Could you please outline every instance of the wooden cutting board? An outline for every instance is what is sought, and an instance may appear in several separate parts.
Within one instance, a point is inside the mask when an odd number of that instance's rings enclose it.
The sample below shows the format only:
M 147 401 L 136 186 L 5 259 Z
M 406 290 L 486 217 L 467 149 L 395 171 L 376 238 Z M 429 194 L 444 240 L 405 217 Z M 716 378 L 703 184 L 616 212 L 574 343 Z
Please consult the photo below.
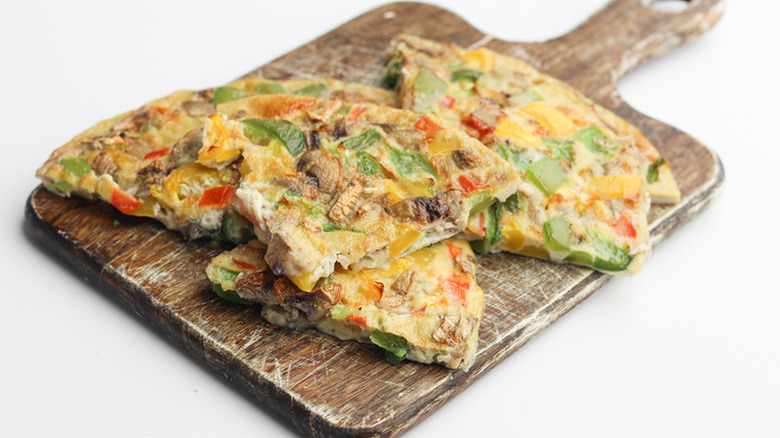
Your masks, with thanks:
M 75 271 L 110 293 L 144 319 L 238 387 L 251 393 L 259 403 L 310 436 L 393 436 L 401 434 L 433 412 L 607 282 L 609 277 L 591 270 L 503 254 L 480 257 L 479 281 L 487 295 L 477 360 L 468 372 L 406 362 L 396 366 L 388 365 L 377 347 L 340 341 L 311 330 L 292 330 L 271 326 L 261 320 L 259 310 L 232 305 L 215 297 L 203 272 L 210 258 L 224 250 L 218 243 L 189 242 L 152 221 L 124 216 L 102 202 L 60 198 L 39 187 L 30 196 L 26 211 L 26 230 L 47 248 L 68 262 Z M 722 0 L 693 0 L 683 13 L 665 14 L 646 6 L 651 0 L 615 0 L 584 24 L 563 37 L 541 43 L 518 43 L 503 41 L 485 35 L 454 14 L 435 6 L 401 2 L 378 8 L 249 74 L 276 79 L 295 77 L 330 76 L 345 80 L 378 84 L 382 73 L 385 49 L 393 35 L 404 32 L 472 48 L 485 47 L 527 60 L 541 69 L 568 82 L 638 126 L 670 162 L 684 197 L 678 205 L 651 208 L 652 243 L 659 243 L 714 200 L 725 178 L 718 156 L 690 136 L 633 110 L 617 95 L 616 82 L 623 74 L 707 31 L 723 13 Z

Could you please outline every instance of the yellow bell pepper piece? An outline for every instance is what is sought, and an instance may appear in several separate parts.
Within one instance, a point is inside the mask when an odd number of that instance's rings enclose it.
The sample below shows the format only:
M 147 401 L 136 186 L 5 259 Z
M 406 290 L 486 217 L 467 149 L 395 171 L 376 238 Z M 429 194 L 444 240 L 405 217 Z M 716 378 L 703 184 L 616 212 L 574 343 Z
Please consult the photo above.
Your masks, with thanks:
M 460 55 L 460 57 L 471 65 L 479 70 L 486 72 L 492 71 L 495 65 L 495 53 L 483 48 L 465 52 Z
M 241 150 L 235 147 L 231 141 L 231 135 L 219 114 L 214 114 L 209 116 L 204 133 L 204 146 L 199 152 L 197 162 L 208 166 L 217 165 L 233 160 L 240 155 Z
M 622 198 L 633 198 L 639 195 L 644 185 L 644 179 L 638 176 L 630 175 L 609 175 L 605 176 L 594 176 L 591 180 L 590 186 L 593 192 L 602 197 L 607 199 Z
M 385 186 L 394 203 L 399 202 L 407 198 L 423 196 L 428 197 L 432 196 L 429 190 L 430 185 L 429 180 L 418 180 L 420 181 L 404 180 L 403 179 L 396 182 L 389 180 L 385 180 Z
M 529 115 L 538 121 L 544 126 L 554 131 L 558 136 L 567 137 L 575 132 L 576 128 L 573 122 L 563 114 L 549 105 L 542 102 L 533 102 L 521 108 L 523 112 Z
M 449 141 L 444 141 L 440 138 L 437 137 L 428 142 L 427 145 L 428 152 L 431 154 L 438 154 L 447 153 L 457 148 L 459 146 L 453 142 Z
M 538 138 L 524 130 L 520 125 L 512 121 L 508 117 L 504 117 L 499 120 L 494 132 L 497 136 L 508 138 L 518 145 L 530 146 L 538 149 L 542 147 L 542 141 Z
M 148 217 L 155 218 L 157 214 L 158 206 L 158 202 L 154 199 L 148 199 L 143 202 L 143 204 L 128 214 L 134 216 Z
M 502 237 L 501 248 L 511 251 L 518 251 L 523 247 L 525 239 L 524 235 L 515 219 L 511 219 L 501 230 Z
M 395 258 L 399 256 L 422 236 L 421 232 L 407 225 L 399 225 L 400 232 L 397 238 L 388 244 L 388 252 L 390 258 Z
M 314 278 L 310 275 L 303 274 L 299 276 L 292 276 L 288 277 L 297 287 L 306 292 L 312 291 L 319 278 Z

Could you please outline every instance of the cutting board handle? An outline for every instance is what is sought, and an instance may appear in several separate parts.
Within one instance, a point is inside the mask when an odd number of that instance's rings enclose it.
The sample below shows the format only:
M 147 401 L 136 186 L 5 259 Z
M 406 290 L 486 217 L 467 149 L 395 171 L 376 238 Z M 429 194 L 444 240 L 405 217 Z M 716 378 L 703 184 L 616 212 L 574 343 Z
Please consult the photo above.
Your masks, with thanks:
M 724 0 L 687 0 L 688 6 L 677 12 L 665 12 L 654 9 L 652 5 L 656 0 L 614 0 L 571 32 L 558 38 L 534 45 L 529 51 L 542 65 L 545 70 L 557 71 L 571 71 L 578 77 L 594 77 L 608 72 L 613 82 L 635 68 L 703 34 L 717 22 L 724 10 Z M 560 68 L 559 62 L 568 64 L 568 68 Z M 571 69 L 572 62 L 579 68 Z M 564 52 L 567 56 L 558 56 Z

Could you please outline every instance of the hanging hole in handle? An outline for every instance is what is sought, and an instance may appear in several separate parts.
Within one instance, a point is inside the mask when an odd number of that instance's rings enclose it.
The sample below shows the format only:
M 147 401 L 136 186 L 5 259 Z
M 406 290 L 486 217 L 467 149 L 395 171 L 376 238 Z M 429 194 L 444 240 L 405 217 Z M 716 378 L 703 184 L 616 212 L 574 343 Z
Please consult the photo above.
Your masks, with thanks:
M 660 12 L 668 13 L 672 14 L 681 12 L 688 8 L 691 4 L 691 0 L 651 0 L 650 5 L 652 8 Z

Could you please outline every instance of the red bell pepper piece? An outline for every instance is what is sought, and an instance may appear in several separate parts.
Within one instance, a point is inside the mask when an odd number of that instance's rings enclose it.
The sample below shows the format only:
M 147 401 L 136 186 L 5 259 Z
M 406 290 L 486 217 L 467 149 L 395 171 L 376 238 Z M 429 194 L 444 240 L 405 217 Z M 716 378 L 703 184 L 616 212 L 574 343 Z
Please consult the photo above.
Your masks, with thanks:
M 144 160 L 148 160 L 162 157 L 170 153 L 171 148 L 167 148 L 165 149 L 157 150 L 147 153 L 143 158 Z
M 233 199 L 236 186 L 226 185 L 224 186 L 219 186 L 206 189 L 200 199 L 198 206 L 202 208 L 222 208 L 228 204 Z
M 630 216 L 627 214 L 622 214 L 617 220 L 613 220 L 608 223 L 615 231 L 619 235 L 630 238 L 635 238 L 637 235 L 637 231 Z
M 448 248 L 451 258 L 456 259 L 462 252 L 463 251 L 461 247 L 452 243 L 453 242 L 447 242 L 446 244 Z
M 444 129 L 427 116 L 425 116 L 418 120 L 414 125 L 414 129 L 420 131 L 424 133 L 426 139 L 430 139 L 436 136 L 439 131 Z
M 489 126 L 481 120 L 472 116 L 471 117 L 461 120 L 461 123 L 464 125 L 474 129 L 479 133 L 480 139 L 485 136 L 494 132 L 493 128 Z
M 356 106 L 352 107 L 345 119 L 348 121 L 353 121 L 357 119 L 362 113 L 366 111 L 366 107 L 359 106 Z
M 463 174 L 458 177 L 458 181 L 466 195 L 481 189 L 485 187 L 480 184 L 470 176 L 465 174 Z
M 122 213 L 127 214 L 131 212 L 140 206 L 142 202 L 135 199 L 125 192 L 120 189 L 116 188 L 111 192 L 111 197 L 109 201 L 110 204 L 122 212 Z
M 355 314 L 351 314 L 345 318 L 361 326 L 366 327 L 366 321 L 365 317 L 359 316 L 353 315 Z
M 233 258 L 232 257 L 232 262 L 237 266 L 243 269 L 252 270 L 256 270 L 259 268 L 258 267 L 247 262 Z

